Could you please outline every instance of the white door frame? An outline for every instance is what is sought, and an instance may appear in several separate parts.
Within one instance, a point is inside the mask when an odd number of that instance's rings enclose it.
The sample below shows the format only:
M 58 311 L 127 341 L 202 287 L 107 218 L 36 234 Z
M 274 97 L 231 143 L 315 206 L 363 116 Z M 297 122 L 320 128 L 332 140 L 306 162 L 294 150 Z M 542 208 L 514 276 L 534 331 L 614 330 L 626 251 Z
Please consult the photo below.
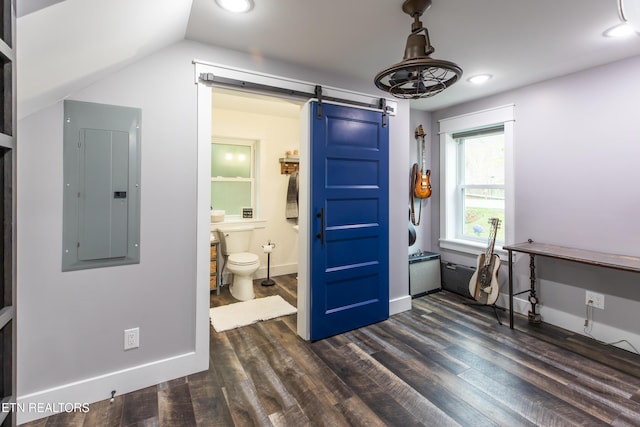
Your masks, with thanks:
M 211 141 L 212 93 L 211 88 L 214 84 L 203 82 L 199 77 L 204 74 L 211 74 L 218 77 L 289 90 L 301 93 L 314 93 L 316 84 L 262 73 L 194 60 L 194 82 L 198 85 L 197 96 L 198 109 L 197 132 L 198 143 L 197 156 L 197 180 L 196 287 L 196 353 L 202 357 L 209 356 L 209 298 L 210 286 L 209 282 L 210 224 L 210 180 L 211 172 L 210 159 Z M 298 266 L 298 334 L 307 341 L 310 335 L 309 324 L 308 295 L 309 279 L 308 281 L 309 258 L 308 224 L 309 182 L 308 120 L 304 119 L 306 109 L 302 111 L 301 129 L 307 128 L 306 135 L 301 135 L 300 163 L 301 167 L 300 178 L 301 195 L 300 206 L 298 246 L 301 254 Z M 323 96 L 341 99 L 364 104 L 376 105 L 380 97 L 322 85 Z M 390 115 L 395 115 L 397 110 L 397 101 L 385 98 Z

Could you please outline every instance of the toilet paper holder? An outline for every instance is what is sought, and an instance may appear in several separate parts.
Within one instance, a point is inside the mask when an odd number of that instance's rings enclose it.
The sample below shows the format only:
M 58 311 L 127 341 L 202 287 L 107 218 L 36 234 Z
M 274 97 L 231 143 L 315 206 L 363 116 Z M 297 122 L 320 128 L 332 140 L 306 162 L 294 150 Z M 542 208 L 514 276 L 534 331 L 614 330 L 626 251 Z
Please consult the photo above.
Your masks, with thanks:
M 267 255 L 267 277 L 266 279 L 262 281 L 261 285 L 266 286 L 271 286 L 275 285 L 275 281 L 273 281 L 270 277 L 270 256 L 272 252 L 276 245 L 269 240 L 267 244 L 263 245 L 262 246 L 263 250 Z
M 262 246 L 264 253 L 268 253 L 267 254 L 271 253 L 276 246 L 275 243 L 271 243 L 269 240 L 268 243 Z

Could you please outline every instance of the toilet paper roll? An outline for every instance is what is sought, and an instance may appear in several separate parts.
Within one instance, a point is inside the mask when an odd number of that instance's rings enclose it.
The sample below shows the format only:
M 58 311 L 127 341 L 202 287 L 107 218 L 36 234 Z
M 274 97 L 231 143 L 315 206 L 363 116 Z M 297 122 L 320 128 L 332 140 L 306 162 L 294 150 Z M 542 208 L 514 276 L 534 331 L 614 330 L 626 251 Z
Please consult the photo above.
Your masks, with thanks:
M 266 244 L 268 245 L 263 245 L 263 249 L 265 253 L 271 253 L 273 250 L 275 246 L 274 244 Z

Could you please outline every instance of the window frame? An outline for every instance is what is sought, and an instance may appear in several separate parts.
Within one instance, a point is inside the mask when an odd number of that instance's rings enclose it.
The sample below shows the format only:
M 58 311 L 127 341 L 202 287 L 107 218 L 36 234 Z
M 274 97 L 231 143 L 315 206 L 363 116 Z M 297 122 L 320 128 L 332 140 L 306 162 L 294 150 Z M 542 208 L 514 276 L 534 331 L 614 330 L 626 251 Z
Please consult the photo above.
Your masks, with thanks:
M 250 159 L 251 163 L 250 168 L 250 178 L 232 177 L 225 177 L 213 176 L 214 170 L 211 171 L 211 185 L 215 182 L 250 182 L 250 196 L 251 206 L 242 206 L 245 207 L 249 207 L 253 209 L 253 218 L 258 218 L 257 209 L 257 157 L 258 141 L 256 140 L 245 138 L 237 138 L 218 136 L 213 136 L 211 139 L 211 144 L 247 146 L 250 148 Z M 242 212 L 235 214 L 226 213 L 225 216 L 230 219 L 242 219 Z M 213 200 L 211 202 L 213 205 Z
M 497 107 L 439 120 L 440 156 L 441 179 L 440 184 L 441 201 L 440 206 L 440 236 L 439 243 L 441 248 L 477 255 L 486 249 L 486 242 L 464 238 L 458 234 L 461 218 L 460 212 L 463 208 L 458 189 L 458 181 L 460 170 L 458 150 L 459 143 L 452 135 L 470 131 L 488 129 L 502 125 L 504 129 L 505 169 L 505 221 L 503 225 L 505 232 L 504 246 L 514 242 L 515 221 L 514 216 L 515 209 L 514 198 L 514 138 L 515 104 Z M 496 252 L 506 253 L 497 244 Z

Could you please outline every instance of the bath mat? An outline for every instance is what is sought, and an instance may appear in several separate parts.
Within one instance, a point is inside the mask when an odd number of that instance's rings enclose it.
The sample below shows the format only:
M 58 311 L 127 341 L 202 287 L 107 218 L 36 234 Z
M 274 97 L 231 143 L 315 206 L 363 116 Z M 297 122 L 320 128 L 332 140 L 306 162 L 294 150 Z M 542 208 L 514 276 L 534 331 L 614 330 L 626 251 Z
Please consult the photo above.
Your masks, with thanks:
M 268 320 L 282 316 L 296 313 L 297 309 L 287 302 L 280 296 L 269 296 L 223 306 L 215 307 L 210 310 L 210 317 L 211 323 L 216 331 L 220 332 L 255 323 L 259 321 Z

